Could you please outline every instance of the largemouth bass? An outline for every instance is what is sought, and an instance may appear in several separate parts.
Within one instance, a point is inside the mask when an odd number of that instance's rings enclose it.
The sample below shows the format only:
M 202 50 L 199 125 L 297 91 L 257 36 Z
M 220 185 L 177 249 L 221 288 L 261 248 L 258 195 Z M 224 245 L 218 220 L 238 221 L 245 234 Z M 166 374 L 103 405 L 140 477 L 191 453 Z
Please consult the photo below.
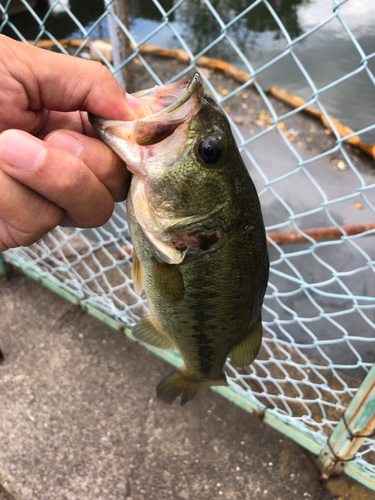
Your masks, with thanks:
M 170 404 L 181 394 L 181 404 L 187 403 L 202 388 L 215 385 L 227 385 L 224 367 L 228 354 L 234 367 L 241 368 L 252 363 L 260 349 L 262 337 L 261 309 L 268 279 L 269 262 L 264 225 L 257 192 L 240 155 L 226 116 L 214 100 L 205 94 L 201 77 L 196 73 L 193 78 L 133 94 L 143 102 L 143 117 L 133 121 L 108 121 L 90 115 L 90 120 L 102 139 L 122 158 L 133 175 L 127 203 L 128 221 L 134 249 L 133 260 L 133 279 L 136 292 L 146 291 L 150 312 L 135 325 L 131 334 L 137 339 L 162 349 L 178 349 L 185 364 L 160 382 L 157 388 L 157 397 Z

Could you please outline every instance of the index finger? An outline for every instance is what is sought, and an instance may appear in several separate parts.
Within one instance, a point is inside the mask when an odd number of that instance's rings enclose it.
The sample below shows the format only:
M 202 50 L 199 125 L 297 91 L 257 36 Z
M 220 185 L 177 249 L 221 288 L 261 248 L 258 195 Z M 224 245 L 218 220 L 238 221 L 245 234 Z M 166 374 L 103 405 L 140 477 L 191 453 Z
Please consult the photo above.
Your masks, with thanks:
M 37 111 L 43 108 L 59 111 L 86 111 L 110 119 L 132 120 L 138 117 L 141 111 L 141 105 L 138 100 L 126 93 L 107 68 L 100 63 L 53 52 L 38 48 L 0 35 L 0 49 L 3 59 L 6 58 L 6 70 L 25 88 L 28 99 L 28 106 L 25 110 Z

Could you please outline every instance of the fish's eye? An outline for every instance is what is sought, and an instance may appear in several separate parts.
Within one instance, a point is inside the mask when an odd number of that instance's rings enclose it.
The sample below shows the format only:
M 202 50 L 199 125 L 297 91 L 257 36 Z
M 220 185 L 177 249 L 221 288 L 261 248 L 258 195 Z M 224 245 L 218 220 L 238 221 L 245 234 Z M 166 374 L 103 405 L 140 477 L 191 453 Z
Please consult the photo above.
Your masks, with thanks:
M 223 147 L 222 143 L 219 139 L 213 138 L 208 138 L 203 140 L 199 145 L 198 149 L 198 153 L 200 157 L 204 162 L 209 164 L 213 164 L 217 163 L 220 159 L 222 155 Z

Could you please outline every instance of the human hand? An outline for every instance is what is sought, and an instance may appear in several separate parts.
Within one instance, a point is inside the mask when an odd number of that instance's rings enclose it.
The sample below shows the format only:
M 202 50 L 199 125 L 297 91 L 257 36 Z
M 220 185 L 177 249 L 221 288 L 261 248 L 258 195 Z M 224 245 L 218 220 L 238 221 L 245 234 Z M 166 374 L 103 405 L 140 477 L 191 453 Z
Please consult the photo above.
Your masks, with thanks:
M 126 93 L 106 68 L 101 64 L 43 50 L 0 35 L 0 252 L 14 247 L 32 244 L 58 225 L 80 227 L 95 227 L 104 224 L 112 214 L 115 201 L 126 199 L 130 176 L 123 162 L 103 143 L 99 140 L 88 121 L 85 111 L 110 119 L 133 120 L 141 114 L 141 106 L 137 100 Z

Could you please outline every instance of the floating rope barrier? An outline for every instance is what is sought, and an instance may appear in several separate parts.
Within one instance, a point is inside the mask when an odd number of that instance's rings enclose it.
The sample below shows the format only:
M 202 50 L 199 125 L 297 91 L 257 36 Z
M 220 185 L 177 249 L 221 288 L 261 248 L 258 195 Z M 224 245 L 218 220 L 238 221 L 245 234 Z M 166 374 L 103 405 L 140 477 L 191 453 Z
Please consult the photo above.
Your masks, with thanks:
M 305 112 L 320 120 L 326 128 L 335 133 L 346 142 L 360 149 L 370 156 L 375 160 L 375 145 L 362 142 L 358 136 L 354 135 L 355 131 L 334 118 L 329 116 L 331 123 L 322 112 L 310 106 L 306 106 L 306 101 L 302 98 L 289 93 L 286 90 L 280 89 L 276 86 L 272 86 L 268 91 L 269 94 L 295 109 L 300 108 Z M 250 74 L 237 68 L 233 65 L 223 60 L 201 56 L 196 61 L 197 66 L 224 73 L 228 78 L 232 78 L 236 81 L 243 84 L 252 79 Z M 168 49 L 152 45 L 144 44 L 136 48 L 136 52 L 145 55 L 160 57 L 172 58 L 178 61 L 186 64 L 191 62 L 191 58 L 187 52 L 181 49 Z M 106 51 L 106 57 L 110 62 L 112 57 L 107 55 L 112 53 L 112 46 L 110 41 L 106 40 L 91 40 L 90 42 L 93 46 Z M 65 48 L 78 48 L 88 42 L 82 39 L 62 39 L 57 42 Z M 51 40 L 38 40 L 35 45 L 42 48 L 50 50 L 57 47 L 56 43 Z M 33 40 L 28 43 L 34 44 Z

